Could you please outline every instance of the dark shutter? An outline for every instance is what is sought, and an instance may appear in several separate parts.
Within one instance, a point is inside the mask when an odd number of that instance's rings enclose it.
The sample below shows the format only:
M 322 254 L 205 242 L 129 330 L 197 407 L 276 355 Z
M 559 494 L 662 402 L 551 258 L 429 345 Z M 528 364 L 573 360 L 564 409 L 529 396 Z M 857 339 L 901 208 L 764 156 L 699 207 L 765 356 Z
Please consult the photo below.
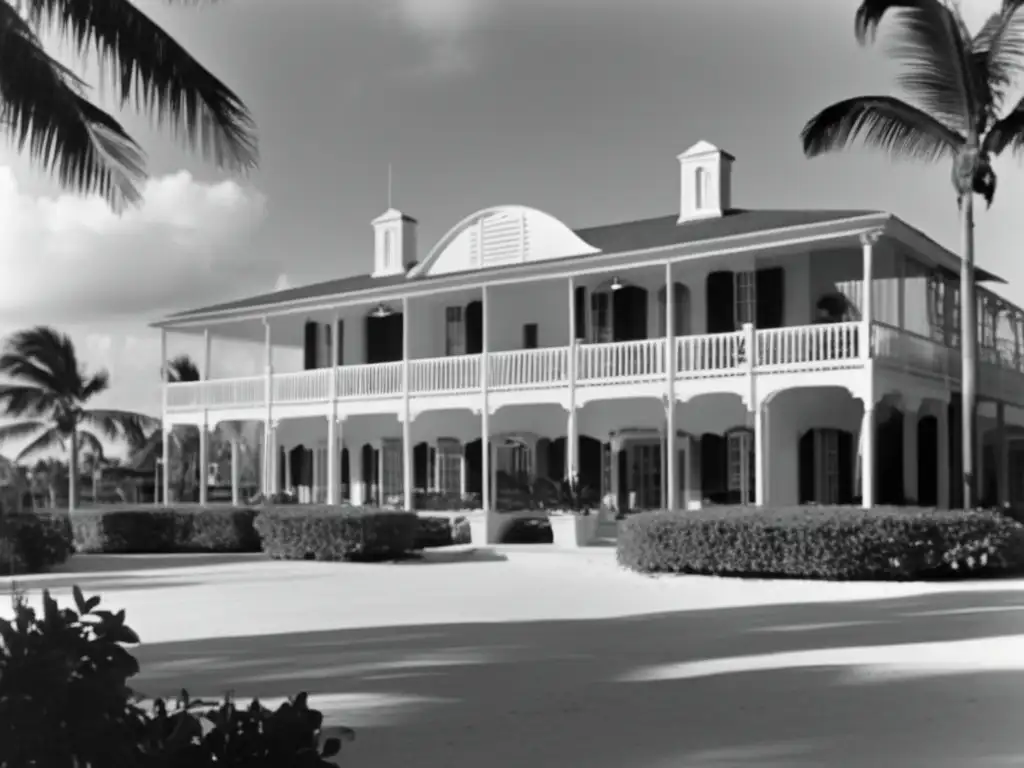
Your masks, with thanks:
M 344 320 L 338 320 L 336 329 L 335 331 L 337 339 L 337 352 L 335 365 L 340 366 L 344 364 Z
M 304 366 L 305 370 L 311 370 L 317 368 L 317 350 L 318 324 L 311 321 L 306 321 L 304 329 Z
M 756 297 L 756 326 L 763 329 L 783 327 L 784 323 L 784 270 L 781 266 L 772 268 L 760 269 L 756 271 L 755 285 Z
M 283 446 L 278 448 L 278 490 L 282 491 L 288 486 L 288 479 L 285 470 L 285 460 L 286 452 Z
M 538 346 L 538 327 L 536 323 L 531 323 L 523 325 L 523 349 L 536 349 Z
M 723 333 L 735 331 L 734 284 L 734 274 L 730 271 L 717 271 L 709 274 L 706 281 L 706 333 Z
M 385 362 L 401 361 L 403 357 L 403 337 L 405 326 L 403 318 L 403 314 L 399 312 L 391 315 L 387 318 L 389 322 L 388 337 L 390 353 Z
M 585 287 L 581 286 L 575 289 L 574 304 L 576 338 L 584 341 L 587 337 L 587 296 Z
M 839 484 L 838 491 L 840 504 L 852 504 L 855 496 L 854 481 L 854 442 L 853 435 L 847 431 L 841 429 L 838 433 L 838 445 L 837 458 L 839 463 L 838 470 L 838 478 Z
M 364 485 L 364 492 L 363 497 L 364 503 L 368 503 L 370 491 L 373 484 L 375 471 L 374 452 L 372 445 L 367 443 L 363 445 L 361 449 L 362 459 L 362 481 Z
M 413 482 L 414 488 L 426 490 L 431 485 L 428 477 L 429 463 L 429 447 L 427 443 L 423 442 L 415 445 L 413 451 Z
M 481 354 L 483 349 L 483 327 L 482 302 L 478 301 L 472 301 L 466 306 L 464 319 L 466 339 L 466 354 Z
M 340 456 L 340 474 L 342 489 L 342 493 L 341 498 L 346 498 L 351 499 L 350 455 L 348 448 L 342 448 Z
M 815 502 L 815 430 L 811 429 L 804 433 L 799 440 L 798 479 L 799 487 L 799 504 L 805 504 Z M 842 478 L 842 467 L 840 467 L 840 478 Z
M 315 455 L 313 449 L 304 449 L 301 455 L 302 457 L 302 485 L 312 488 L 313 484 L 313 467 L 315 459 Z
M 619 449 L 616 459 L 618 466 L 618 480 L 619 484 L 618 495 L 618 507 L 620 512 L 625 512 L 628 508 L 629 492 L 630 480 L 628 472 L 628 457 L 626 449 Z
M 721 504 L 726 489 L 728 446 L 727 440 L 721 435 L 706 433 L 701 436 L 700 445 L 702 493 L 704 497 Z
M 632 324 L 630 340 L 643 340 L 648 338 L 647 328 L 648 316 L 648 295 L 647 291 L 637 288 L 631 302 Z

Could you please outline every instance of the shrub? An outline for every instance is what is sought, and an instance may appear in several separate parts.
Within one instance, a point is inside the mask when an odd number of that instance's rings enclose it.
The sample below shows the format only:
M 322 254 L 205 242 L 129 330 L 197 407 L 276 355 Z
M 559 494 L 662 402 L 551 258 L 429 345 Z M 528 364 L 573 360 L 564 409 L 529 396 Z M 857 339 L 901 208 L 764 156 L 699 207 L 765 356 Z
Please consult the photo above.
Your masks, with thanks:
M 182 507 L 118 507 L 77 510 L 69 515 L 77 552 L 136 554 L 194 552 L 260 552 L 260 543 L 253 524 L 255 512 L 248 508 L 183 506 Z
M 72 537 L 67 515 L 53 512 L 26 512 L 17 514 L 7 514 L 0 516 L 0 575 L 41 572 L 66 561 L 72 550 Z
M 245 709 L 237 708 L 228 696 L 220 706 L 190 700 L 185 690 L 173 711 L 160 699 L 147 711 L 137 703 L 137 697 L 128 684 L 140 666 L 125 646 L 139 643 L 139 637 L 125 622 L 124 610 L 115 614 L 98 609 L 99 597 L 85 599 L 78 587 L 73 587 L 75 609 L 59 608 L 47 590 L 43 594 L 43 617 L 39 617 L 19 596 L 15 600 L 13 621 L 0 620 L 0 765 L 69 768 L 76 766 L 134 766 L 158 768 L 310 768 L 331 766 L 327 759 L 339 753 L 341 742 L 337 737 L 321 741 L 322 713 L 309 708 L 306 695 L 300 694 L 273 711 L 254 701 Z M 351 730 L 340 728 L 341 736 L 352 739 Z
M 415 549 L 421 549 L 469 543 L 470 538 L 469 524 L 465 517 L 419 516 L 418 520 Z
M 319 505 L 303 505 L 296 507 L 263 508 L 256 517 L 255 527 L 261 539 L 264 552 L 276 559 L 303 560 L 386 560 L 404 556 L 415 550 L 419 522 L 416 513 L 368 508 Z
M 646 513 L 630 516 L 620 524 L 617 545 L 617 562 L 635 571 L 844 580 L 898 580 L 971 577 L 1024 572 L 1024 526 L 996 513 L 889 507 L 866 510 L 848 507 L 809 507 L 774 509 L 718 507 L 696 511 Z

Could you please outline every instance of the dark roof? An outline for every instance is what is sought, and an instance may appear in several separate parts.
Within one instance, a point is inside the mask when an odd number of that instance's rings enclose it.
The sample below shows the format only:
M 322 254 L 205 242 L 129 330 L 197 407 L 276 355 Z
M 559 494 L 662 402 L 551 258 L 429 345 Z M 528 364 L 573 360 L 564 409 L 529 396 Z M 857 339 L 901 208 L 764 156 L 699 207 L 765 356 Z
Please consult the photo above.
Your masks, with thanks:
M 611 254 L 715 239 L 783 228 L 825 223 L 872 215 L 885 216 L 885 212 L 864 210 L 752 210 L 734 209 L 721 216 L 679 224 L 677 214 L 575 230 L 575 234 L 605 254 Z M 214 312 L 258 308 L 307 299 L 322 298 L 411 282 L 405 275 L 375 278 L 367 274 L 282 290 L 173 314 L 168 319 L 182 319 Z M 565 260 L 584 260 L 592 254 L 572 256 Z M 447 275 L 436 278 L 419 277 L 414 280 L 443 279 Z M 502 267 L 486 269 L 488 273 L 500 271 Z M 454 276 L 464 276 L 464 271 Z

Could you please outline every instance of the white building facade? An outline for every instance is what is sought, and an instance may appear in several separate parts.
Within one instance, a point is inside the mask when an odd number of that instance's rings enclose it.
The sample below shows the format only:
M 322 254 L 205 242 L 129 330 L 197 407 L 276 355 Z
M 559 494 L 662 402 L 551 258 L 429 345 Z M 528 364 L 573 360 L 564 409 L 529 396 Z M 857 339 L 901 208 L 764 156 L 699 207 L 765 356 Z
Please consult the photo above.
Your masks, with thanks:
M 960 494 L 958 257 L 884 211 L 740 210 L 731 205 L 733 157 L 702 141 L 678 157 L 679 210 L 669 216 L 574 231 L 549 214 L 524 206 L 487 207 L 458 223 L 423 258 L 417 252 L 415 220 L 394 209 L 375 219 L 372 273 L 177 314 L 154 324 L 167 332 L 197 334 L 205 338 L 204 381 L 164 385 L 164 424 L 197 426 L 205 452 L 208 432 L 221 422 L 256 420 L 263 423 L 262 482 L 265 494 L 293 488 L 304 502 L 364 504 L 390 502 L 412 509 L 425 492 L 441 499 L 471 498 L 483 509 L 513 506 L 539 481 L 577 473 L 608 510 L 685 509 L 712 503 L 783 505 L 822 503 L 956 505 Z M 1024 398 L 1024 312 L 981 286 L 978 301 L 980 365 L 979 494 L 992 504 L 1024 499 L 1024 451 L 1015 450 Z M 256 377 L 211 377 L 211 345 L 222 339 L 264 344 L 265 371 Z M 282 365 L 280 350 L 301 351 L 301 364 Z M 999 279 L 978 270 L 981 283 Z

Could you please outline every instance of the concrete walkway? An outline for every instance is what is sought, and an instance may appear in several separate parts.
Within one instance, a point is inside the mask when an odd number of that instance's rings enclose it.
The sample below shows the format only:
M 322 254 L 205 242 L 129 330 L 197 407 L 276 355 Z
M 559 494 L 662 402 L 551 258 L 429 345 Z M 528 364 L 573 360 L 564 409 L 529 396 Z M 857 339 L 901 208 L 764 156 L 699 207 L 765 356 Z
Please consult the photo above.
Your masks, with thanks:
M 104 607 L 126 609 L 129 623 L 141 634 L 139 690 L 149 695 L 175 694 L 184 685 L 191 694 L 278 697 L 306 690 L 332 721 L 357 728 L 357 742 L 346 746 L 341 765 L 383 767 L 567 766 L 660 768 L 770 766 L 918 766 L 932 768 L 1024 765 L 1024 582 L 998 581 L 948 585 L 838 584 L 723 580 L 695 577 L 649 579 L 619 571 L 608 548 L 566 553 L 530 546 L 437 551 L 421 562 L 383 565 L 272 562 L 256 556 L 76 557 L 60 573 L 21 579 L 34 600 L 46 585 L 62 600 L 74 582 L 104 598 Z

